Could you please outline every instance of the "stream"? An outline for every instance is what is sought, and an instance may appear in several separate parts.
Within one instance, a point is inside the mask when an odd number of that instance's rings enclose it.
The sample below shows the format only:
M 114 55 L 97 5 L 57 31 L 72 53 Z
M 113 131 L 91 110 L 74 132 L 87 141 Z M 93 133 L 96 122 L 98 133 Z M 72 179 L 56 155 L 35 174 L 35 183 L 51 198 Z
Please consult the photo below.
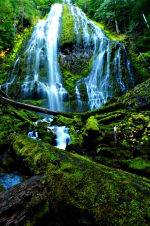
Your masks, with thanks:
M 3 189 L 6 190 L 11 187 L 15 185 L 19 184 L 23 182 L 23 178 L 21 176 L 18 172 L 8 173 L 0 172 L 0 184 L 2 184 Z

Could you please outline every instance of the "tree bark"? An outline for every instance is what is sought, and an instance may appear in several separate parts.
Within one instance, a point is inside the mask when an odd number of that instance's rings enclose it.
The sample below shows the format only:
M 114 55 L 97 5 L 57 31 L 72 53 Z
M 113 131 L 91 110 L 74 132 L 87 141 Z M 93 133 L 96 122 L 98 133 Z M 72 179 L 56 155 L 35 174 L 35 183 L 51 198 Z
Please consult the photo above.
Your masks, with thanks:
M 10 226 L 11 225 L 24 225 L 25 221 L 26 221 L 28 213 L 27 209 L 25 208 L 26 204 L 30 201 L 33 196 L 38 193 L 42 193 L 43 187 L 43 185 L 41 183 L 41 176 L 34 176 L 25 182 L 21 184 L 19 184 L 9 189 L 5 192 L 0 195 L 0 225 Z

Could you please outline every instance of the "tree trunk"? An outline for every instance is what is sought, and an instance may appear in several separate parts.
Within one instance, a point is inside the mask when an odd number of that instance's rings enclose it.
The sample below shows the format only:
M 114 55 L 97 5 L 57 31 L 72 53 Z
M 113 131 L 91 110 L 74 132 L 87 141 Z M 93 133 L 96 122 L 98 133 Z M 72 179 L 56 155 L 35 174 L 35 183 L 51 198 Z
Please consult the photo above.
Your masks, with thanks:
M 119 31 L 117 19 L 115 19 L 116 32 L 119 33 Z

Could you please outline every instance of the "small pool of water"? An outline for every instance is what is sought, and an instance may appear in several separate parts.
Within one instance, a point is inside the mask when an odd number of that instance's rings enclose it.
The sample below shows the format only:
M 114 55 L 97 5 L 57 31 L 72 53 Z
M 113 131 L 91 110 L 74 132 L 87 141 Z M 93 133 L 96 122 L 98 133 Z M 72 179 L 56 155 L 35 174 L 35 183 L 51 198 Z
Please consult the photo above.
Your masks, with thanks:
M 23 178 L 17 173 L 6 173 L 0 172 L 0 182 L 2 185 L 4 190 L 6 190 L 11 187 L 22 182 L 23 180 Z

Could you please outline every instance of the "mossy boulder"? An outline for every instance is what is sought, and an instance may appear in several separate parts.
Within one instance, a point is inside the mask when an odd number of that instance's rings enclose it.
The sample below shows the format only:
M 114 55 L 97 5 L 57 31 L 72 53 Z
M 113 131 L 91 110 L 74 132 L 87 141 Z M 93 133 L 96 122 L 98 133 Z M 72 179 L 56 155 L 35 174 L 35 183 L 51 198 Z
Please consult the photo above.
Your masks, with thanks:
M 94 152 L 93 151 L 95 150 L 95 146 L 97 145 L 99 138 L 100 133 L 99 128 L 98 122 L 96 118 L 94 116 L 90 116 L 92 117 L 89 117 L 84 128 L 83 129 L 83 134 L 82 132 L 83 140 L 83 144 L 86 149 L 86 151 Z

